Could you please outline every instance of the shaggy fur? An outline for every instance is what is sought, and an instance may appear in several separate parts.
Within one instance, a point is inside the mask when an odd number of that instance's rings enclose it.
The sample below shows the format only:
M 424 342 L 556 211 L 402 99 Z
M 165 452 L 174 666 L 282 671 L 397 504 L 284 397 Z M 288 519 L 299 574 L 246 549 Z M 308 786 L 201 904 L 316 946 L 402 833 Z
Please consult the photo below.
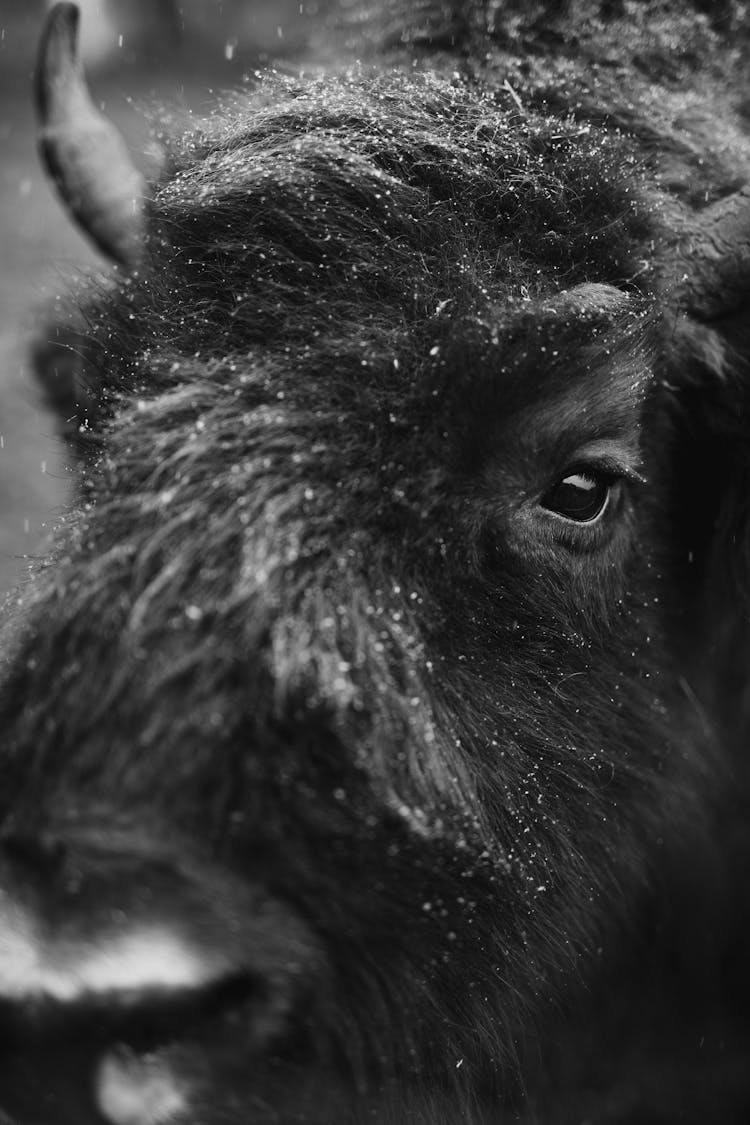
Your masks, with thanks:
M 673 146 L 665 130 L 668 76 L 659 103 L 632 60 L 629 92 L 582 78 L 604 25 L 587 7 L 591 39 L 572 44 L 564 23 L 544 64 L 530 52 L 545 30 L 479 5 L 431 6 L 425 34 L 401 36 L 433 51 L 438 70 L 364 65 L 316 79 L 267 74 L 171 145 L 150 205 L 147 261 L 135 277 L 113 277 L 84 296 L 75 326 L 83 361 L 73 386 L 81 463 L 79 501 L 58 529 L 50 560 L 30 580 L 8 621 L 1 710 L 6 891 L 71 958 L 158 919 L 220 967 L 183 1014 L 184 996 L 79 993 L 67 1009 L 43 996 L 32 1017 L 5 1006 L 16 1036 L 15 1079 L 0 1079 L 0 1105 L 42 1121 L 28 1079 L 37 1047 L 75 1025 L 77 1071 L 63 1059 L 45 1067 L 58 1119 L 97 1120 L 73 1091 L 75 1074 L 140 1073 L 141 1058 L 156 1059 L 186 1102 L 177 1122 L 420 1122 L 560 1121 L 735 1120 L 750 1094 L 732 1068 L 745 1043 L 718 969 L 745 917 L 721 888 L 746 871 L 740 814 L 720 839 L 727 791 L 746 778 L 732 756 L 744 732 L 744 679 L 714 676 L 748 642 L 731 609 L 748 585 L 744 496 L 747 345 L 741 320 L 712 327 L 676 320 L 659 288 L 658 249 L 672 242 L 686 210 L 728 190 L 719 134 L 707 148 L 704 200 L 683 191 L 697 140 Z M 608 512 L 592 527 L 560 521 L 539 504 L 555 483 L 593 458 L 611 488 Z M 680 15 L 639 15 L 632 36 L 689 35 Z M 708 25 L 692 91 L 728 48 Z M 119 1061 L 98 1072 L 102 1020 Z M 672 183 L 657 161 L 677 152 Z M 359 35 L 377 37 L 360 13 Z

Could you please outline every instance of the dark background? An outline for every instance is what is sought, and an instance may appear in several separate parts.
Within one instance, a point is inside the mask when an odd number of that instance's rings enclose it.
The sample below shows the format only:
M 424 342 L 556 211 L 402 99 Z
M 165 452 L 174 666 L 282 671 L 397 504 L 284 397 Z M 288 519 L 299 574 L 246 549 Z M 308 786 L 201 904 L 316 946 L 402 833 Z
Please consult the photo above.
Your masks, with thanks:
M 28 342 L 49 321 L 56 294 L 67 292 L 76 274 L 106 265 L 67 219 L 40 167 L 36 152 L 31 86 L 36 42 L 47 5 L 44 0 L 0 0 L 0 594 L 24 578 L 30 554 L 42 553 L 45 534 L 57 518 L 69 493 L 72 460 L 36 387 L 29 363 Z M 179 112 L 209 106 L 213 90 L 239 85 L 255 66 L 299 58 L 307 27 L 317 19 L 325 3 L 304 3 L 302 16 L 298 0 L 192 0 L 180 4 L 166 0 L 79 0 L 82 11 L 82 47 L 92 94 L 126 135 L 136 162 L 147 164 L 149 132 L 139 109 L 157 101 Z

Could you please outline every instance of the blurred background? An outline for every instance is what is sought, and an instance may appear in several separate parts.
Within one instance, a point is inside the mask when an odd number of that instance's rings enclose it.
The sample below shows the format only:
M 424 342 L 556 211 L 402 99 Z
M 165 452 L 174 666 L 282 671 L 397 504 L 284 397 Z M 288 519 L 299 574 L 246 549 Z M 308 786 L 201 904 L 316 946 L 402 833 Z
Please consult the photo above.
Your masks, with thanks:
M 44 537 L 69 495 L 71 457 L 36 387 L 29 367 L 29 340 L 50 320 L 56 295 L 66 293 L 77 274 L 103 263 L 66 217 L 40 167 L 36 152 L 31 86 L 37 40 L 48 0 L 0 0 L 0 355 L 0 595 L 24 579 L 29 557 L 42 552 Z M 240 84 L 244 74 L 270 62 L 292 62 L 302 54 L 311 23 L 318 24 L 330 0 L 147 0 L 78 0 L 82 13 L 81 45 L 94 99 L 122 129 L 137 162 L 147 163 L 149 135 L 139 109 L 158 102 L 180 109 L 200 110 L 211 102 L 212 90 Z

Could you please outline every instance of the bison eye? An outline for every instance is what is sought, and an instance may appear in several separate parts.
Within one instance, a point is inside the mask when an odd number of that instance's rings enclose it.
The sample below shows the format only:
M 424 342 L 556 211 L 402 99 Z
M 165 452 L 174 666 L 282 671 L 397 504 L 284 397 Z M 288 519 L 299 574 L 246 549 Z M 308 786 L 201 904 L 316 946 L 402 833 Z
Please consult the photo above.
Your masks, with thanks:
M 613 476 L 596 469 L 577 469 L 564 477 L 541 497 L 541 506 L 568 520 L 579 523 L 592 523 L 602 516 L 608 505 L 614 481 Z

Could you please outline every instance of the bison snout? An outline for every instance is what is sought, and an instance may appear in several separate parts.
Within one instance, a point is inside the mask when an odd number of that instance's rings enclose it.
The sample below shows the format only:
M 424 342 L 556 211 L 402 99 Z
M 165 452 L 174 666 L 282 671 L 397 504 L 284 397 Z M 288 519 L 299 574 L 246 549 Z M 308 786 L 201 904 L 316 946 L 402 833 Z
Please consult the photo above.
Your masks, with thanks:
M 162 1103 L 177 1106 L 188 1097 L 189 1078 L 173 1079 L 153 1061 L 165 1046 L 185 1043 L 194 1054 L 205 1037 L 215 1041 L 230 1026 L 232 1042 L 248 1057 L 265 1058 L 293 1035 L 311 992 L 323 973 L 323 958 L 312 932 L 294 910 L 254 884 L 203 862 L 145 844 L 114 849 L 91 840 L 67 842 L 5 840 L 0 855 L 0 1052 L 0 1111 L 39 1123 L 89 1120 L 80 1099 L 83 1086 L 91 1091 L 91 1121 L 149 1121 Z

